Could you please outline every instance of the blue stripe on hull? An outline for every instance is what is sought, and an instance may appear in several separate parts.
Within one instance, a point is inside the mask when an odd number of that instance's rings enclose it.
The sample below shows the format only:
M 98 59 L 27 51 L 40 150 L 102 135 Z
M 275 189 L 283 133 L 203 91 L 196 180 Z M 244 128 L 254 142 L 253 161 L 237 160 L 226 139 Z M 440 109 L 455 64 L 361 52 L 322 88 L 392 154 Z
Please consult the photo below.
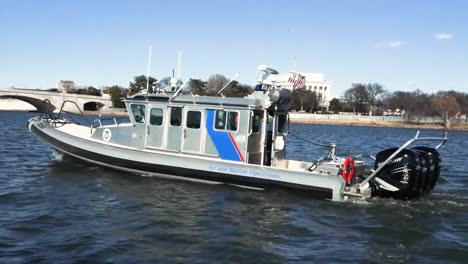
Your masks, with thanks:
M 214 130 L 215 110 L 207 110 L 206 121 L 206 129 L 220 156 L 224 160 L 242 161 L 238 153 L 237 152 L 235 147 L 229 136 L 227 131 L 220 131 Z

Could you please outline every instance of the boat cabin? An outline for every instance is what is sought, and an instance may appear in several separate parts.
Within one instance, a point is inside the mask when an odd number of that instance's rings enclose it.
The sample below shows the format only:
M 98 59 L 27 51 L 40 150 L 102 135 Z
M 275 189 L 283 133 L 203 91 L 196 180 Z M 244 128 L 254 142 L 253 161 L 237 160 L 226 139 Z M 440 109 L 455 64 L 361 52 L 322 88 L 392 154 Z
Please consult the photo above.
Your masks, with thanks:
M 125 100 L 126 105 L 132 125 L 131 145 L 137 147 L 185 154 L 218 158 L 222 160 L 278 167 L 284 167 L 286 155 L 285 144 L 285 138 L 288 132 L 288 116 L 287 111 L 280 111 L 266 108 L 265 100 L 253 97 L 239 98 L 232 98 L 208 96 L 182 95 L 175 97 L 164 94 L 151 94 L 147 95 L 136 95 Z

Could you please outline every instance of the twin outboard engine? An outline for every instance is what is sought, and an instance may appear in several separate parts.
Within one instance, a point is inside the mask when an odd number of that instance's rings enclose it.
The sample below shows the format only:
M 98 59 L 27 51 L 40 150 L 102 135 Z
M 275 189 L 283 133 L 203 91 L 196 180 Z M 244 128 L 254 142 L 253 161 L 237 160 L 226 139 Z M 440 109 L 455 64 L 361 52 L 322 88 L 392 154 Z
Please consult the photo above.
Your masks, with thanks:
M 376 177 L 400 189 L 396 191 L 391 191 L 380 188 L 378 184 L 374 184 L 372 196 L 388 197 L 405 200 L 415 198 L 432 190 L 437 183 L 439 178 L 442 162 L 439 153 L 435 148 L 425 147 L 417 147 L 410 149 L 404 149 L 389 161 L 379 172 Z M 376 169 L 395 152 L 398 148 L 392 148 L 380 152 L 376 156 L 374 169 Z

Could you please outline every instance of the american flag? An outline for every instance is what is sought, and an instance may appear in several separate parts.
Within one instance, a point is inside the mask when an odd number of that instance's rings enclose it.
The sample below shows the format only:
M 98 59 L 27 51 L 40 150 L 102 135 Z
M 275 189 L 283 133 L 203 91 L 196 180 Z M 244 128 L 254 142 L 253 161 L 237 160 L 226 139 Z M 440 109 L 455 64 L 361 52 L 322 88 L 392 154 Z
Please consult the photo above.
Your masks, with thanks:
M 293 74 L 290 78 L 289 76 L 288 82 L 293 84 L 293 87 L 301 88 L 305 87 L 305 78 L 304 78 L 299 74 Z

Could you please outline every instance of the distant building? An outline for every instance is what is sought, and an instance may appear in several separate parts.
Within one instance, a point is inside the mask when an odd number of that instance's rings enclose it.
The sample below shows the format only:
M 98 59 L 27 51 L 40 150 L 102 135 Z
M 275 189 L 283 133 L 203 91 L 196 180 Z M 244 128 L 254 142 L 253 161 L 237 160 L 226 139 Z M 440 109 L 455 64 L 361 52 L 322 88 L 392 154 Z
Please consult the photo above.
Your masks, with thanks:
M 305 89 L 316 92 L 319 99 L 320 105 L 328 109 L 329 103 L 331 99 L 331 86 L 332 82 L 324 79 L 323 74 L 319 73 L 311 73 L 299 72 L 299 74 L 305 77 Z M 291 76 L 291 72 L 287 74 L 280 74 L 276 75 L 276 83 L 277 83 L 286 88 L 293 89 L 293 84 L 288 81 Z
M 111 87 L 107 86 L 105 86 L 104 88 L 103 86 L 102 92 L 102 96 L 103 98 L 107 98 L 107 99 L 111 98 L 110 93 Z
M 110 87 L 112 86 L 106 86 L 102 88 L 102 97 L 105 98 L 111 98 L 110 92 L 111 92 L 112 87 L 113 87 L 115 86 Z M 116 86 L 120 89 L 121 93 L 126 93 L 124 92 L 128 89 L 124 87 Z
M 102 88 L 102 97 L 108 99 L 112 98 L 111 97 L 110 92 L 111 91 L 111 87 L 110 86 L 106 86 Z
M 76 86 L 74 82 L 69 80 L 60 80 L 57 86 L 58 91 L 62 93 L 67 93 L 76 89 Z

